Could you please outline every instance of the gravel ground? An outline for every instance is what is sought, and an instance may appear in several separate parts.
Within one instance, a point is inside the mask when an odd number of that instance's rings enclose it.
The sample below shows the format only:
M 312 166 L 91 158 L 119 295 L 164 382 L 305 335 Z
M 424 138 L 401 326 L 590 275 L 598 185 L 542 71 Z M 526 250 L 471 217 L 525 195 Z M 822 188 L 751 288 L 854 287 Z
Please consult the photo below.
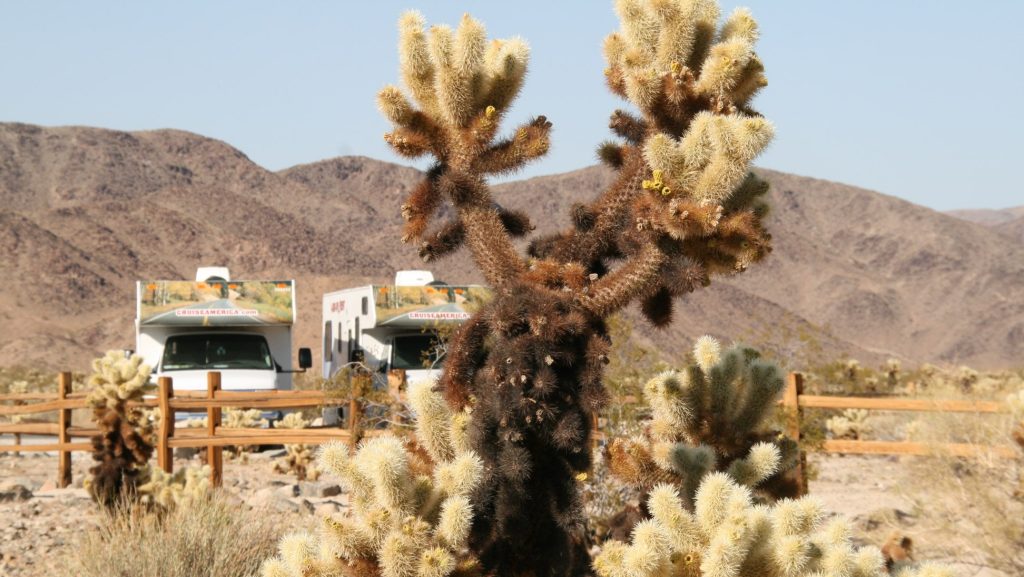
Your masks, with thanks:
M 46 576 L 63 575 L 61 559 L 75 543 L 76 534 L 96 529 L 97 510 L 81 485 L 90 465 L 89 455 L 76 452 L 73 462 L 74 488 L 57 489 L 52 485 L 56 474 L 55 455 L 31 453 L 22 455 L 0 454 L 0 498 L 11 499 L 0 501 L 0 576 Z M 950 553 L 943 550 L 943 536 L 915 533 L 917 519 L 910 500 L 900 494 L 898 483 L 901 471 L 900 458 L 879 456 L 837 456 L 811 455 L 809 459 L 813 473 L 810 485 L 811 493 L 824 501 L 828 510 L 854 520 L 858 542 L 881 545 L 894 530 L 914 537 L 916 554 L 919 559 L 941 559 Z M 252 506 L 268 506 L 281 511 L 282 529 L 312 525 L 311 515 L 340 511 L 345 505 L 345 495 L 333 494 L 339 489 L 328 481 L 296 484 L 294 478 L 273 471 L 272 464 L 276 453 L 271 451 L 249 455 L 247 462 L 225 459 L 225 489 Z M 960 567 L 957 574 L 965 577 L 995 577 L 1002 574 Z M 176 467 L 198 464 L 198 460 L 176 459 Z M 24 487 L 32 493 L 18 495 L 17 484 Z

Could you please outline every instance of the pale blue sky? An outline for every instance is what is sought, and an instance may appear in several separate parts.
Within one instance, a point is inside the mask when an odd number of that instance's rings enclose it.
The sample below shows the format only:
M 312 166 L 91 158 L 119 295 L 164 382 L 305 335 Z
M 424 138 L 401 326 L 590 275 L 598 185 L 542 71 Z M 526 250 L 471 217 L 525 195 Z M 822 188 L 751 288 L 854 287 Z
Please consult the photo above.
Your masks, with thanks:
M 339 155 L 358 154 L 399 162 L 380 139 L 387 126 L 376 111 L 373 96 L 384 84 L 397 81 L 396 20 L 403 8 L 421 9 L 430 23 L 455 23 L 466 10 L 484 21 L 493 37 L 521 35 L 534 47 L 530 77 L 510 121 L 544 113 L 554 124 L 552 152 L 519 176 L 564 172 L 594 163 L 594 147 L 608 136 L 607 115 L 622 104 L 603 87 L 601 39 L 617 27 L 610 0 L 430 1 L 302 2 L 180 0 L 171 2 L 0 0 L 0 120 L 52 125 L 86 125 L 131 130 L 172 127 L 224 140 L 272 170 Z M 763 29 L 759 48 L 771 82 L 756 103 L 777 126 L 777 139 L 759 162 L 760 166 L 859 185 L 940 209 L 1024 205 L 1024 192 L 1019 175 L 1024 117 L 1013 103 L 1024 100 L 1024 2 L 1012 0 L 977 2 L 886 0 L 722 0 L 724 13 L 739 5 L 751 6 Z

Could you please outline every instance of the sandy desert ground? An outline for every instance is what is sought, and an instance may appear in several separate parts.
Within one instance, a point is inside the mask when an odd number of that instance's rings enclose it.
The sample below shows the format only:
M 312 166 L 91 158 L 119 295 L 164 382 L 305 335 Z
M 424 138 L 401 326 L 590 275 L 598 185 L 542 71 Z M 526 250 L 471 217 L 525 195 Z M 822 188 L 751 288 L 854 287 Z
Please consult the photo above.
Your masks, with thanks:
M 55 455 L 38 453 L 17 455 L 0 453 L 0 495 L 7 495 L 0 505 L 0 576 L 22 577 L 63 575 L 62 558 L 74 549 L 77 536 L 96 528 L 97 509 L 81 486 L 90 465 L 89 454 L 75 453 L 73 461 L 74 487 L 57 490 L 53 484 L 56 468 Z M 880 545 L 894 530 L 909 535 L 915 540 L 915 554 L 918 559 L 952 561 L 956 552 L 943 550 L 945 536 L 925 531 L 919 526 L 911 498 L 901 494 L 898 482 L 904 457 L 809 455 L 809 462 L 816 475 L 811 482 L 811 493 L 824 501 L 828 510 L 853 519 L 858 541 Z M 226 460 L 224 488 L 243 505 L 262 508 L 278 518 L 282 531 L 314 525 L 312 515 L 344 511 L 347 497 L 329 479 L 296 484 L 294 478 L 273 471 L 274 450 L 250 455 L 247 463 Z M 997 577 L 1005 574 L 963 565 L 958 567 L 958 575 L 965 577 Z M 32 494 L 11 494 L 13 485 L 23 485 Z M 176 467 L 198 462 L 177 459 Z

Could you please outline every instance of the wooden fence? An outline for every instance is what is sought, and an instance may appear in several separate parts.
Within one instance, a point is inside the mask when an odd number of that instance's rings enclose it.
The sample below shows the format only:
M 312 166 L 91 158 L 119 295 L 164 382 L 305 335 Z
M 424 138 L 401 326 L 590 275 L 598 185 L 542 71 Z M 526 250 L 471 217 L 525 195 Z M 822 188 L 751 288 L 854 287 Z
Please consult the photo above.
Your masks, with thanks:
M 364 405 L 358 398 L 340 399 L 322 391 L 271 391 L 249 392 L 222 391 L 220 372 L 209 372 L 207 391 L 174 391 L 171 378 L 159 377 L 156 397 L 144 399 L 141 405 L 160 408 L 162 418 L 156 434 L 156 452 L 158 464 L 164 471 L 173 472 L 173 448 L 205 448 L 211 469 L 211 482 L 221 485 L 223 472 L 222 450 L 224 446 L 303 443 L 316 444 L 332 440 L 344 440 L 354 446 L 362 436 L 380 434 L 379 430 L 359 431 Z M 0 395 L 0 402 L 14 402 L 14 406 L 0 406 L 0 416 L 57 412 L 57 423 L 0 423 L 0 434 L 15 434 L 15 444 L 0 447 L 4 451 L 54 451 L 58 453 L 58 486 L 65 487 L 71 484 L 71 451 L 92 451 L 91 443 L 71 441 L 99 434 L 99 429 L 71 426 L 72 410 L 88 408 L 84 393 L 71 393 L 71 372 L 59 374 L 57 393 Z M 863 398 L 803 395 L 803 376 L 798 373 L 789 373 L 781 404 L 786 412 L 786 434 L 800 441 L 801 412 L 804 408 L 857 409 L 896 411 L 973 413 L 999 413 L 1008 410 L 1003 404 L 985 401 Z M 313 408 L 348 403 L 350 416 L 347 428 L 270 429 L 262 428 L 229 428 L 221 425 L 221 410 L 227 408 L 292 409 Z M 814 449 L 829 453 L 926 455 L 943 451 L 956 456 L 973 456 L 985 451 L 992 451 L 1001 456 L 1011 457 L 1017 454 L 1012 447 L 984 447 L 961 443 L 933 444 L 905 441 L 831 440 Z M 206 412 L 207 428 L 177 428 L 174 417 L 177 411 Z M 20 435 L 54 435 L 58 443 L 23 444 Z M 594 415 L 595 440 L 603 437 L 598 430 L 599 419 Z M 634 397 L 619 402 L 638 402 Z
M 359 399 L 339 399 L 321 391 L 273 391 L 241 392 L 221 390 L 221 373 L 209 371 L 206 391 L 174 391 L 172 378 L 159 377 L 156 396 L 140 402 L 138 406 L 159 407 L 161 416 L 155 437 L 158 466 L 168 473 L 173 472 L 173 448 L 207 448 L 207 462 L 211 467 L 211 482 L 220 486 L 223 476 L 222 447 L 266 444 L 321 443 L 331 440 L 342 440 L 354 445 L 362 435 L 373 435 L 374 431 L 359 431 L 363 405 Z M 88 408 L 85 393 L 71 393 L 71 373 L 64 372 L 58 376 L 58 392 L 11 395 L 0 395 L 0 400 L 19 403 L 13 406 L 0 406 L 0 416 L 57 412 L 57 423 L 24 423 L 0 424 L 0 434 L 7 433 L 15 435 L 13 445 L 0 446 L 0 450 L 15 452 L 54 451 L 58 453 L 58 485 L 65 488 L 72 483 L 71 453 L 75 451 L 92 451 L 92 443 L 71 441 L 75 438 L 87 438 L 100 434 L 97 428 L 71 426 L 71 411 Z M 350 416 L 347 428 L 272 429 L 259 428 L 229 428 L 221 425 L 221 413 L 224 408 L 290 409 L 312 408 L 348 403 Z M 203 428 L 176 427 L 175 412 L 206 412 L 207 426 Z M 21 435 L 54 435 L 58 443 L 24 444 Z
M 840 409 L 858 409 L 909 412 L 993 414 L 1008 412 L 1008 407 L 1002 403 L 986 401 L 892 398 L 846 397 L 807 395 L 803 393 L 803 374 L 791 372 L 787 377 L 782 403 L 787 413 L 787 434 L 799 442 L 801 434 L 801 412 L 805 408 Z M 883 441 L 827 439 L 818 450 L 828 453 L 865 454 L 926 455 L 940 453 L 968 457 L 991 451 L 1002 457 L 1013 457 L 1020 453 L 1011 446 L 986 447 L 968 443 L 926 443 L 907 441 Z

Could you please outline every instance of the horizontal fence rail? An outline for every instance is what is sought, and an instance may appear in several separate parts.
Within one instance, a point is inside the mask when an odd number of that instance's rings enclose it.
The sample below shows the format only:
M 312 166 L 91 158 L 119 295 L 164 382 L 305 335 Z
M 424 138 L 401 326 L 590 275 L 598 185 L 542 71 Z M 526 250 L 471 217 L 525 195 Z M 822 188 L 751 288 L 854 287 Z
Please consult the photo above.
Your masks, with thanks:
M 170 377 L 159 377 L 155 395 L 135 405 L 160 409 L 161 417 L 155 436 L 155 450 L 158 466 L 169 473 L 173 472 L 173 448 L 206 448 L 212 481 L 219 486 L 223 473 L 223 446 L 295 444 L 318 444 L 334 440 L 345 441 L 354 447 L 361 438 L 383 434 L 380 429 L 360 430 L 364 403 L 359 397 L 341 398 L 323 391 L 226 391 L 221 389 L 220 372 L 209 372 L 206 391 L 175 391 Z M 89 408 L 85 393 L 71 391 L 72 373 L 59 374 L 57 392 L 0 395 L 0 403 L 10 402 L 14 405 L 0 405 L 0 416 L 57 413 L 57 423 L 20 423 L 0 424 L 0 434 L 12 434 L 16 438 L 13 445 L 0 446 L 0 450 L 15 452 L 45 451 L 58 453 L 58 486 L 65 487 L 71 484 L 71 452 L 92 451 L 92 443 L 72 440 L 92 437 L 101 433 L 96 427 L 76 427 L 71 424 L 72 411 Z M 803 394 L 803 376 L 799 373 L 789 373 L 780 404 L 785 412 L 785 434 L 800 442 L 802 413 L 804 408 L 991 414 L 1008 412 L 1008 408 L 1002 403 L 982 401 L 820 396 Z M 267 409 L 300 409 L 343 405 L 348 404 L 348 427 L 316 427 L 303 429 L 235 428 L 221 426 L 221 412 L 226 408 Z M 884 441 L 829 439 L 812 449 L 827 453 L 880 455 L 926 455 L 942 453 L 960 457 L 972 457 L 990 453 L 1003 457 L 1013 457 L 1018 453 L 1010 446 L 989 447 L 963 443 L 925 443 L 906 441 Z M 206 412 L 207 426 L 196 428 L 175 426 L 175 412 Z M 51 435 L 57 437 L 57 443 L 29 444 L 21 443 L 21 435 Z M 594 444 L 606 437 L 600 429 L 600 420 L 595 413 L 592 422 Z M 640 400 L 632 395 L 616 399 L 616 404 L 637 404 Z M 797 474 L 804 480 L 802 455 Z
M 218 485 L 222 483 L 223 467 L 222 451 L 225 446 L 275 445 L 280 444 L 317 444 L 338 439 L 355 445 L 360 438 L 380 434 L 378 430 L 360 431 L 363 403 L 358 399 L 340 398 L 323 391 L 225 391 L 221 389 L 221 376 L 219 372 L 209 372 L 206 391 L 174 391 L 172 378 L 159 377 L 155 395 L 132 405 L 160 409 L 161 417 L 155 435 L 155 451 L 158 466 L 169 473 L 173 472 L 173 448 L 207 448 L 207 463 L 211 465 L 211 481 Z M 0 446 L 0 451 L 21 452 L 58 452 L 58 485 L 65 488 L 72 483 L 70 459 L 72 451 L 92 451 L 92 442 L 72 442 L 76 438 L 90 438 L 101 433 L 98 428 L 71 426 L 71 411 L 89 409 L 85 393 L 71 393 L 71 372 L 58 375 L 58 393 L 41 393 L 0 395 L 0 403 L 13 401 L 13 405 L 0 405 L 0 416 L 33 415 L 57 412 L 57 423 L 20 423 L 0 424 L 0 434 L 12 434 L 16 438 L 13 445 Z M 328 407 L 348 404 L 348 428 L 316 427 L 301 429 L 249 428 L 226 427 L 221 425 L 221 411 L 225 408 L 268 409 L 294 409 Z M 177 427 L 175 412 L 206 412 L 207 425 L 201 428 Z M 20 435 L 51 435 L 57 437 L 57 443 L 25 444 Z

